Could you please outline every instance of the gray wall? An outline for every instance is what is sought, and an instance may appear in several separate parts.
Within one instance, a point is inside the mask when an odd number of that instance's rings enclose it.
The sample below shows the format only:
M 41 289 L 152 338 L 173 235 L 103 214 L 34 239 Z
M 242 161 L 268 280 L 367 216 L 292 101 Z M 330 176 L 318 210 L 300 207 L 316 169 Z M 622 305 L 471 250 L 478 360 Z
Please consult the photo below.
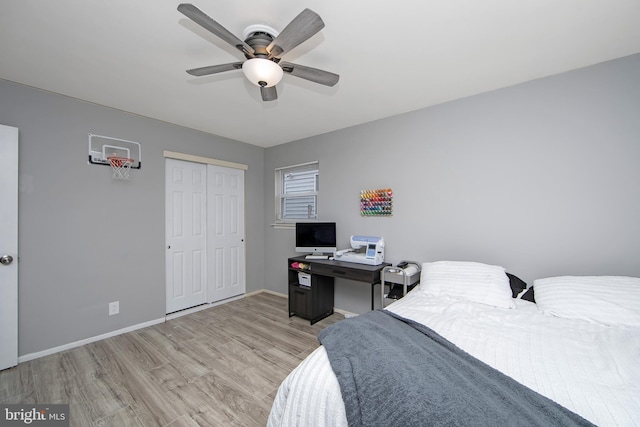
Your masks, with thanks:
M 203 133 L 0 80 L 0 123 L 19 128 L 19 163 L 20 183 L 19 216 L 19 354 L 23 355 L 47 349 L 163 317 L 165 312 L 164 187 L 164 149 L 246 164 L 246 228 L 247 292 L 264 288 L 263 175 L 264 149 Z M 132 172 L 130 182 L 112 181 L 110 168 L 87 164 L 87 140 L 89 132 L 141 142 L 143 165 L 141 170 Z M 108 317 L 108 302 L 120 300 L 120 315 Z
M 293 255 L 293 230 L 273 229 L 274 168 L 319 159 L 321 172 L 320 219 L 337 221 L 340 247 L 346 247 L 351 233 L 385 236 L 388 261 L 472 260 L 502 265 L 525 280 L 561 274 L 619 274 L 640 276 L 640 167 L 640 54 L 619 60 L 276 147 L 264 149 L 0 80 L 0 123 L 20 128 L 19 323 L 20 356 L 160 318 L 164 315 L 164 149 L 247 164 L 246 191 L 247 291 L 267 289 L 286 294 L 286 258 Z M 112 181 L 108 167 L 87 165 L 87 136 L 89 132 L 142 142 L 144 164 L 142 170 L 132 172 L 131 182 Z M 359 214 L 359 190 L 391 186 L 395 192 L 393 218 L 362 218 Z M 354 313 L 368 310 L 369 287 L 353 282 L 338 280 L 335 305 Z M 119 299 L 121 315 L 108 317 L 107 303 Z M 124 245 L 121 236 L 131 237 Z
M 266 288 L 286 294 L 286 257 L 295 255 L 293 230 L 272 229 L 274 207 L 274 168 L 318 159 L 320 166 L 320 220 L 337 221 L 339 247 L 348 247 L 350 234 L 381 235 L 387 242 L 387 261 L 395 263 L 403 259 L 421 261 L 464 260 L 498 264 L 530 283 L 533 279 L 555 275 L 640 275 L 640 63 L 640 54 L 629 57 L 414 112 L 267 149 L 265 155 L 265 198 Z M 359 190 L 391 187 L 394 193 L 392 218 L 364 218 L 359 215 Z M 361 313 L 369 308 L 369 288 L 356 282 L 337 280 L 335 307 Z

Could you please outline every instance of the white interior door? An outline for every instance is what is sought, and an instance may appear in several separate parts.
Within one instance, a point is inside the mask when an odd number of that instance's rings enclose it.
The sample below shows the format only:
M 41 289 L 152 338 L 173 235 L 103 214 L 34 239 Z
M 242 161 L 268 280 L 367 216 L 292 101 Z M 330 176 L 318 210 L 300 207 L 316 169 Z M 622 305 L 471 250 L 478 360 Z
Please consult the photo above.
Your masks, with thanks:
M 245 281 L 244 208 L 244 170 L 214 165 L 208 165 L 207 175 L 208 193 L 208 223 L 209 273 L 208 302 L 215 302 L 245 293 L 246 287 Z
M 206 303 L 207 263 L 207 223 L 207 187 L 207 172 L 206 165 L 202 164 L 166 158 L 165 166 L 166 242 L 166 312 L 170 313 Z
M 0 370 L 17 365 L 18 359 L 18 219 L 18 128 L 0 125 Z

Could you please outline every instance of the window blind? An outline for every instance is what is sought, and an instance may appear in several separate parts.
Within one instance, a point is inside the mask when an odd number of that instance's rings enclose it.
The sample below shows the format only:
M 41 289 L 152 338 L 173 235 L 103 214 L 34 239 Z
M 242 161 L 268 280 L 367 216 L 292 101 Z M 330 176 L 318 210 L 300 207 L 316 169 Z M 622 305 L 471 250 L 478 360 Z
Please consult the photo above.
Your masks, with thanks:
M 319 175 L 318 162 L 314 163 L 278 169 L 276 172 L 277 185 L 280 189 L 279 195 L 277 194 L 279 210 L 277 219 L 283 221 L 288 221 L 302 219 L 317 219 L 317 198 L 319 186 Z

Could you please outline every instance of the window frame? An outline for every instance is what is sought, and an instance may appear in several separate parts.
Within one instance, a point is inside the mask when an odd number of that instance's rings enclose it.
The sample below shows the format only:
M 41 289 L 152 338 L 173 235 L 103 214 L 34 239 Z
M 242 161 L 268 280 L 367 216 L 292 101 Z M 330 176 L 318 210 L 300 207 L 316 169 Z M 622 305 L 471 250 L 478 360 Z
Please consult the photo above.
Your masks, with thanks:
M 314 161 L 305 163 L 277 168 L 275 170 L 275 225 L 293 226 L 296 222 L 303 221 L 318 221 L 319 177 L 320 174 L 318 161 Z M 310 217 L 285 217 L 286 212 L 283 212 L 283 207 L 284 199 L 294 199 L 303 197 L 314 197 L 315 214 Z M 285 178 L 287 174 L 296 173 L 309 172 L 315 170 L 315 176 L 314 181 L 315 191 L 300 192 L 288 193 L 288 196 L 285 192 Z

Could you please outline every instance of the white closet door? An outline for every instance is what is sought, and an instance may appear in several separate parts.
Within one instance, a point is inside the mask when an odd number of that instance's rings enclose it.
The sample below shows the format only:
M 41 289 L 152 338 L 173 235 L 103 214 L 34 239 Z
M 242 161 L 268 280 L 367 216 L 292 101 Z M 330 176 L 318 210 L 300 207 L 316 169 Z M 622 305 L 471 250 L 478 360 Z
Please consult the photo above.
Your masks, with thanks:
M 17 365 L 18 359 L 18 219 L 18 128 L 0 125 L 0 370 Z
M 244 170 L 214 165 L 208 165 L 207 175 L 208 185 L 208 223 L 209 273 L 208 302 L 215 302 L 245 293 L 246 287 L 245 281 L 244 208 Z
M 165 189 L 166 211 L 166 312 L 170 313 L 206 303 L 207 263 L 207 214 L 207 170 L 206 165 L 173 159 L 166 159 L 165 168 L 166 185 Z

